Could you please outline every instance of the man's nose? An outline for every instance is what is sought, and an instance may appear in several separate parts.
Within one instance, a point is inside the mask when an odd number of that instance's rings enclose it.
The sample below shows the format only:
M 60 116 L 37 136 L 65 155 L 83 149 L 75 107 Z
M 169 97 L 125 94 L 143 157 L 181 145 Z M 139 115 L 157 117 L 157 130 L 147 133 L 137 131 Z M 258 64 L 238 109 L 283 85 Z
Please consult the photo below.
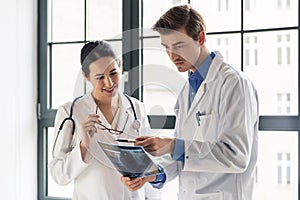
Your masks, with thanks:
M 169 51 L 168 50 L 168 54 L 169 58 L 173 61 L 177 59 L 175 58 L 178 58 L 178 56 L 175 52 Z

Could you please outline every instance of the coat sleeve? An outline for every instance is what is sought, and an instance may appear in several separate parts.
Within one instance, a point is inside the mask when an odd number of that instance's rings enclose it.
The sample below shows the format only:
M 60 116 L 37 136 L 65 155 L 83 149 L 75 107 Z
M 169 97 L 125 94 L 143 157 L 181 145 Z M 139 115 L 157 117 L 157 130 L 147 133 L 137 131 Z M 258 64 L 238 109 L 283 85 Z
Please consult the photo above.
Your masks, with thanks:
M 66 121 L 61 131 L 58 132 L 60 125 L 65 118 L 68 117 L 68 113 L 67 109 L 71 106 L 64 106 L 60 106 L 58 109 L 55 121 L 55 135 L 53 149 L 53 153 L 52 151 L 53 156 L 51 161 L 49 164 L 50 172 L 53 178 L 57 184 L 61 185 L 65 185 L 69 183 L 82 173 L 82 172 L 88 165 L 84 163 L 81 156 L 80 147 L 80 141 L 76 135 L 76 131 L 73 137 L 72 133 L 73 125 L 71 121 L 69 120 Z
M 184 171 L 206 172 L 219 173 L 241 173 L 246 170 L 252 156 L 254 160 L 257 157 L 251 153 L 257 151 L 252 149 L 252 146 L 256 147 L 257 142 L 258 120 L 258 101 L 256 91 L 251 82 L 243 77 L 235 77 L 224 81 L 221 90 L 220 95 L 215 94 L 211 95 L 214 99 L 211 101 L 218 101 L 218 108 L 216 116 L 217 123 L 214 124 L 218 127 L 214 129 L 217 133 L 207 132 L 206 135 L 216 135 L 215 141 L 207 140 L 202 141 L 185 139 L 185 158 Z

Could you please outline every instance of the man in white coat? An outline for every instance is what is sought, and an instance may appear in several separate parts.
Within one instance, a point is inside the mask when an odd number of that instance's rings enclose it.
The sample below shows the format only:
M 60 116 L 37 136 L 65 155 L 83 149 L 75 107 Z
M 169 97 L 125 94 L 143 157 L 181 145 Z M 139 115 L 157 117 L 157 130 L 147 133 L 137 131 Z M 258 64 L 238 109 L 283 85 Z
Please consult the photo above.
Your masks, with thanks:
M 257 147 L 258 119 L 258 103 L 257 92 L 251 81 L 242 73 L 223 61 L 223 58 L 219 52 L 211 52 L 205 47 L 206 35 L 206 28 L 204 20 L 196 10 L 187 5 L 173 7 L 162 16 L 152 28 L 160 34 L 161 42 L 171 60 L 180 72 L 190 71 L 190 77 L 179 95 L 175 108 L 176 119 L 175 132 L 176 138 L 142 137 L 136 138 L 136 145 L 140 145 L 153 155 L 158 156 L 169 153 L 176 164 L 179 178 L 179 190 L 178 199 L 183 200 L 251 200 L 253 195 L 254 177 L 258 151 Z M 134 191 L 143 184 L 139 179 L 131 180 L 124 177 L 122 180 L 129 190 Z

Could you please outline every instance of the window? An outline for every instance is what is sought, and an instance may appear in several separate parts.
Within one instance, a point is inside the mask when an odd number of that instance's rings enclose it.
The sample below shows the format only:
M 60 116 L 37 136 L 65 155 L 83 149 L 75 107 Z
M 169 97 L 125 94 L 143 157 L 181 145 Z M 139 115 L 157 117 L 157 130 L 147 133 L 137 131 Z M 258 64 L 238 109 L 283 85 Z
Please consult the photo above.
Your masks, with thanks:
M 298 176 L 297 167 L 299 162 L 297 149 L 299 144 L 297 138 L 298 140 L 298 132 L 288 131 L 260 131 L 258 139 L 259 144 L 259 148 L 257 168 L 257 180 L 255 184 L 255 191 L 253 199 L 257 200 L 272 199 L 276 200 L 285 199 L 289 199 L 294 200 L 298 199 Z
M 77 1 L 67 0 L 63 1 L 57 0 L 49 0 L 45 1 L 38 1 L 38 8 L 39 12 L 38 21 L 39 37 L 38 46 L 39 52 L 38 65 L 39 69 L 38 82 L 39 87 L 38 98 L 39 118 L 38 122 L 39 142 L 38 146 L 39 160 L 38 199 L 44 199 L 71 198 L 73 190 L 72 183 L 67 186 L 59 186 L 54 182 L 49 173 L 47 166 L 52 157 L 52 150 L 53 140 L 55 135 L 53 126 L 56 110 L 62 103 L 73 100 L 77 96 L 83 94 L 89 87 L 81 78 L 80 51 L 84 43 L 89 40 L 95 40 L 108 39 L 118 49 L 122 49 L 122 29 L 123 23 L 122 8 L 123 10 L 122 1 L 114 0 L 108 2 L 104 0 L 89 0 Z
M 277 7 L 280 8 L 289 8 L 290 6 L 290 0 L 277 0 Z
M 277 36 L 277 41 L 278 45 L 277 52 L 278 65 L 280 65 L 287 66 L 291 64 L 291 48 L 293 48 L 293 46 L 291 42 L 291 38 L 290 34 L 280 35 L 282 34 L 278 35 Z
M 218 9 L 218 10 L 221 14 L 223 12 L 227 12 L 229 8 L 229 2 L 228 1 L 230 0 L 218 0 L 218 6 L 219 4 Z
M 277 96 L 278 110 L 278 114 L 290 114 L 291 112 L 291 94 L 289 93 L 278 93 Z
M 290 185 L 291 183 L 291 157 L 290 153 L 277 153 L 277 169 L 278 167 L 277 184 L 278 184 L 282 186 Z
M 257 66 L 258 64 L 258 50 L 257 45 L 258 41 L 257 36 L 252 36 L 254 37 L 246 37 L 245 40 L 245 67 L 248 66 Z
M 218 49 L 222 49 L 222 52 L 224 52 L 224 59 L 228 60 L 229 58 L 229 51 L 228 46 L 229 48 L 228 42 L 229 44 L 229 38 L 225 37 L 226 38 L 218 38 L 217 41 L 217 47 Z
M 38 66 L 39 76 L 38 101 L 39 113 L 38 128 L 39 134 L 38 138 L 39 180 L 38 199 L 67 199 L 71 197 L 72 185 L 65 187 L 57 186 L 48 175 L 47 163 L 51 158 L 51 150 L 54 133 L 54 119 L 58 105 L 70 100 L 88 90 L 88 86 L 80 78 L 79 52 L 84 42 L 91 40 L 106 39 L 113 43 L 120 51 L 119 55 L 123 57 L 124 63 L 124 71 L 128 79 L 124 86 L 126 92 L 144 101 L 151 120 L 151 126 L 167 135 L 172 135 L 175 121 L 173 108 L 182 84 L 186 81 L 188 74 L 179 73 L 169 60 L 164 50 L 160 49 L 160 37 L 150 29 L 157 19 L 167 10 L 175 4 L 185 4 L 189 3 L 203 15 L 207 24 L 207 48 L 212 51 L 220 51 L 226 61 L 230 63 L 238 70 L 244 71 L 251 79 L 258 90 L 260 100 L 259 157 L 256 173 L 256 186 L 254 199 L 299 199 L 299 191 L 298 168 L 292 167 L 299 165 L 298 144 L 300 130 L 299 105 L 299 26 L 298 22 L 299 10 L 299 2 L 295 0 L 268 0 L 264 1 L 248 0 L 241 1 L 227 0 L 222 1 L 218 0 L 205 1 L 191 0 L 141 0 L 124 1 L 115 0 L 109 1 L 99 0 L 67 1 L 52 0 L 44 1 L 38 0 L 38 28 L 39 32 L 38 49 Z M 176 189 L 176 181 L 167 189 L 173 193 Z
M 256 0 L 245 0 L 245 11 L 251 11 L 255 9 L 255 6 Z

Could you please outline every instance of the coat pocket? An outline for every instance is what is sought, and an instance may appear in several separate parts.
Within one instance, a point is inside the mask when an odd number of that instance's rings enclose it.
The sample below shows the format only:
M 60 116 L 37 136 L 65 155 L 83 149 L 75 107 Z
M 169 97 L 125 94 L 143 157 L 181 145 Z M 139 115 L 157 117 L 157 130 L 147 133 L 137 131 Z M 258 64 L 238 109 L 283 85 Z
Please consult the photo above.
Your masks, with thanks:
M 215 193 L 199 194 L 193 194 L 192 196 L 192 200 L 221 200 L 225 199 L 223 197 L 223 192 L 217 192 Z
M 202 141 L 208 141 L 212 142 L 216 141 L 217 137 L 217 129 L 218 123 L 216 115 L 212 113 L 213 114 L 205 115 L 201 115 L 199 124 L 195 130 L 196 131 L 194 135 L 195 135 L 195 140 Z

